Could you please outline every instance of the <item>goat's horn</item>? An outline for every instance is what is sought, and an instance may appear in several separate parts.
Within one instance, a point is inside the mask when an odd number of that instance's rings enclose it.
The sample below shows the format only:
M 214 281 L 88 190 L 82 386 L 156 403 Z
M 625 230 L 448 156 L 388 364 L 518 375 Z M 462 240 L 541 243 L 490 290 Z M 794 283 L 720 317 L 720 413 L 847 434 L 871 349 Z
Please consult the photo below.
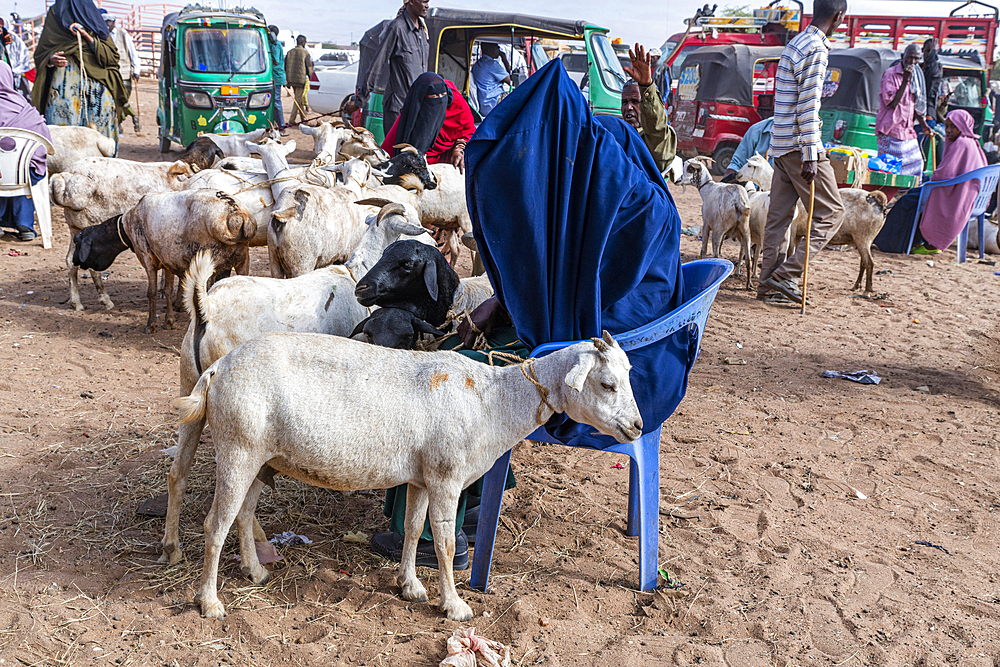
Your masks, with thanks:
M 611 335 L 607 330 L 603 330 L 602 335 L 603 340 L 610 346 L 613 347 L 615 344 L 615 342 Z
M 603 352 L 607 351 L 608 347 L 607 343 L 603 339 L 599 338 L 592 338 L 592 341 L 596 348 L 599 353 L 603 353 Z
M 401 152 L 410 152 L 415 154 L 419 154 L 417 149 L 411 145 L 406 143 L 393 145 L 393 148 L 398 150 Z
M 387 202 L 380 210 L 377 217 L 377 221 L 380 222 L 387 216 L 395 214 L 401 215 L 405 217 L 406 211 L 403 205 L 397 202 Z
M 393 202 L 387 199 L 374 197 L 364 199 L 353 202 L 358 205 L 367 206 L 376 206 L 381 208 Z

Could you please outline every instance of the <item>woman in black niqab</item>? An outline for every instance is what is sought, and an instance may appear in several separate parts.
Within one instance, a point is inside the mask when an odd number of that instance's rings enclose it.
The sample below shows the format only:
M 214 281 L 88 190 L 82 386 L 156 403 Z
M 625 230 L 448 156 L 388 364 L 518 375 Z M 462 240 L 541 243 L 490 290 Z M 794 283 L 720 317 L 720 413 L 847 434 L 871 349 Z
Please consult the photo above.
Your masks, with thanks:
M 448 107 L 452 99 L 452 93 L 441 76 L 432 72 L 426 72 L 418 77 L 410 87 L 397 121 L 397 145 L 408 144 L 425 154 L 433 145 L 444 123 Z

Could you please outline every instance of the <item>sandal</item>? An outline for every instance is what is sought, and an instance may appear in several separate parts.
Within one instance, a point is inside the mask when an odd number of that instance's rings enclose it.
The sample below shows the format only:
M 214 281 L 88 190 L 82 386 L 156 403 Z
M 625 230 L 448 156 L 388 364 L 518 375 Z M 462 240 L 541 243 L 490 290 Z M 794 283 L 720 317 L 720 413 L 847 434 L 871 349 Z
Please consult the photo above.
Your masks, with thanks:
M 911 249 L 911 254 L 922 255 L 933 255 L 940 254 L 942 251 L 936 248 L 930 248 L 923 244 L 921 244 Z

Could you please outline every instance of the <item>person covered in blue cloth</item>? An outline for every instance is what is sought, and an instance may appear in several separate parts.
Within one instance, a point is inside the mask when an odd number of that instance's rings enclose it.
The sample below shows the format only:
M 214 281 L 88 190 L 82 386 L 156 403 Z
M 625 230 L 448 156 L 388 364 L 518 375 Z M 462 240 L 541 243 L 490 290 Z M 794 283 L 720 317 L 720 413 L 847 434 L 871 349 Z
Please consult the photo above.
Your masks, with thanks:
M 51 140 L 50 132 L 41 114 L 15 89 L 14 76 L 11 67 L 6 63 L 0 61 L 0 127 L 9 127 L 29 130 Z M 26 194 L 12 197 L 0 197 L 0 226 L 15 230 L 21 241 L 29 241 L 35 239 L 36 233 L 34 225 L 35 207 L 31 199 Z M 29 176 L 32 186 L 43 178 L 46 172 L 46 149 L 40 146 L 31 160 Z M 15 149 L 15 139 L 3 136 L 0 140 L 0 153 Z
M 618 117 L 595 116 L 557 58 L 513 91 L 480 126 L 466 148 L 466 188 L 475 236 L 496 297 L 484 302 L 459 329 L 467 349 L 474 340 L 479 351 L 460 350 L 470 357 L 497 364 L 525 357 L 539 344 L 599 337 L 603 329 L 618 334 L 633 330 L 670 312 L 682 303 L 684 290 L 679 250 L 681 219 L 651 154 L 638 133 Z M 655 343 L 630 352 L 632 386 L 647 431 L 657 430 L 683 397 L 697 339 L 685 328 Z M 385 514 L 390 518 L 390 531 L 373 535 L 372 550 L 398 562 L 402 552 L 405 486 L 387 490 Z M 479 481 L 461 495 L 454 569 L 468 567 L 468 538 L 476 533 Z M 614 442 L 558 414 L 544 425 L 551 434 L 570 445 L 603 448 Z M 427 525 L 417 553 L 417 565 L 438 566 Z

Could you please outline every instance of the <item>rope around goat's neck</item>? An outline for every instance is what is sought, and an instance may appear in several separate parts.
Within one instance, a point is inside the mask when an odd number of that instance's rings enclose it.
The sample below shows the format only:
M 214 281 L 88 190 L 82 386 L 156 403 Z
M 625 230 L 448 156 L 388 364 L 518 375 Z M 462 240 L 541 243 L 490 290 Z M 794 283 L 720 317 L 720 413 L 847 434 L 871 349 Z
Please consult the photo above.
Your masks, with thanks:
M 132 248 L 131 244 L 126 241 L 123 236 L 121 228 L 123 216 L 119 215 L 117 219 L 116 228 L 120 241 L 128 248 Z
M 490 366 L 494 366 L 494 357 L 501 360 L 508 361 L 512 363 L 519 363 L 522 373 L 536 388 L 540 396 L 542 402 L 539 406 L 536 415 L 536 420 L 539 425 L 543 425 L 546 421 L 542 419 L 543 407 L 548 407 L 555 415 L 559 412 L 548 400 L 549 390 L 540 383 L 533 367 L 533 364 L 536 358 L 532 357 L 524 359 L 513 354 L 500 351 L 485 351 Z

